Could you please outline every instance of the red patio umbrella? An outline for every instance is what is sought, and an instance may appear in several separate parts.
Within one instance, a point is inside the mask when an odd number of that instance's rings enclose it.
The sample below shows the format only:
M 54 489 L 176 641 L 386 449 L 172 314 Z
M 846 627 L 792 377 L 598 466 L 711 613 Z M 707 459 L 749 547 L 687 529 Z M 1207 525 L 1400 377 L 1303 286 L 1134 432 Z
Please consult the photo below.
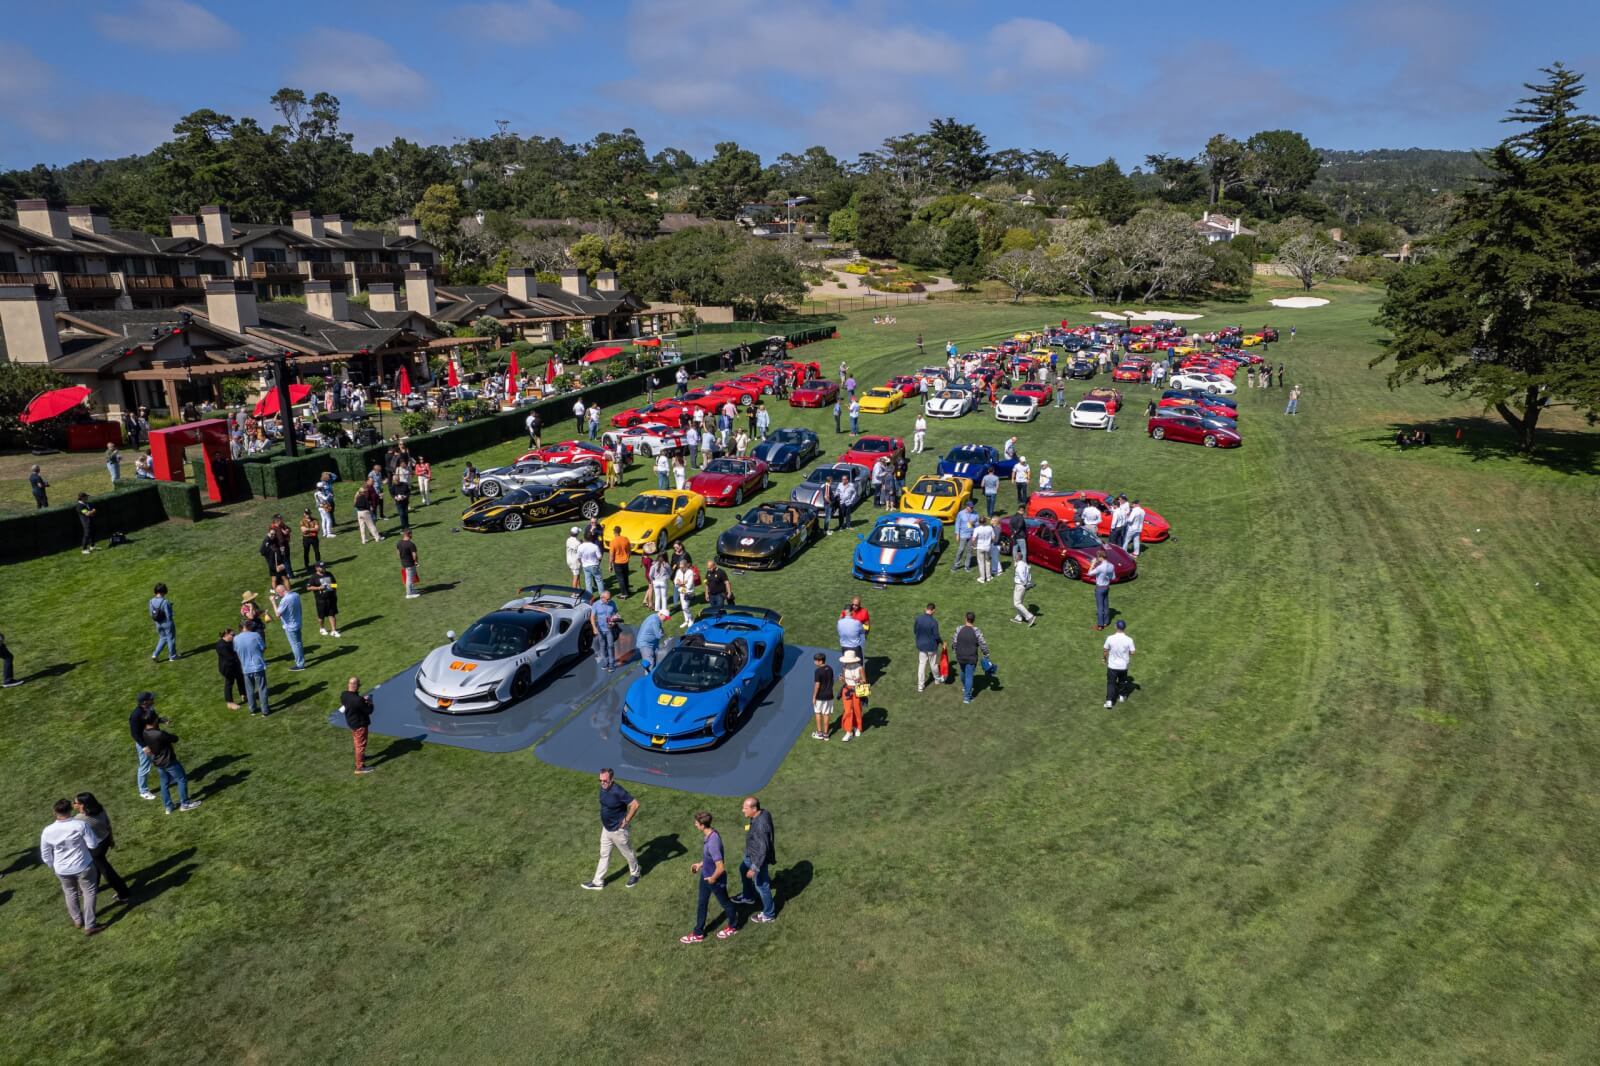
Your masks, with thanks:
M 659 347 L 662 341 L 658 338 L 639 338 L 633 340 L 632 343 L 637 346 L 648 346 Z
M 259 400 L 254 409 L 254 414 L 257 418 L 279 413 L 279 397 L 278 390 L 275 386 Z M 288 388 L 291 406 L 299 405 L 306 402 L 311 392 L 311 386 L 304 384 L 290 384 Z
M 513 348 L 511 354 L 507 377 L 507 401 L 514 404 L 518 394 L 518 382 L 519 370 L 517 354 Z
M 585 364 L 590 364 L 610 359 L 623 353 L 623 349 L 619 347 L 602 347 L 593 350 L 582 357 L 580 361 Z
M 547 385 L 553 383 L 556 377 L 555 362 L 553 359 L 546 362 L 545 381 Z
M 453 353 L 448 357 L 447 380 L 448 387 L 453 389 L 459 387 L 459 378 L 456 360 Z
M 22 423 L 35 423 L 59 416 L 82 403 L 84 399 L 90 395 L 90 389 L 84 386 L 72 386 L 43 392 L 30 401 L 20 419 Z
M 407 368 L 402 367 L 399 372 L 399 376 L 397 388 L 398 393 L 403 397 L 411 395 L 412 389 Z

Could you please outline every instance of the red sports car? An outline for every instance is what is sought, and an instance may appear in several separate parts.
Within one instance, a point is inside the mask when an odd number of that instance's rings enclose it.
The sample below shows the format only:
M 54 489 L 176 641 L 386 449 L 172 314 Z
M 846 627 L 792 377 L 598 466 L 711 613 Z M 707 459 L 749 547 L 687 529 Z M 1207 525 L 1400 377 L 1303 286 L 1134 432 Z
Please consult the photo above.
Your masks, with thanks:
M 720 393 L 726 398 L 732 398 L 737 406 L 752 406 L 761 396 L 768 383 L 751 375 L 740 377 L 708 386 L 713 393 Z
M 1103 402 L 1110 413 L 1114 415 L 1118 413 L 1122 404 L 1122 396 L 1119 390 L 1108 388 L 1095 388 L 1087 391 L 1081 399 Z
M 1018 521 L 1026 523 L 1027 562 L 1064 575 L 1068 580 L 1094 581 L 1089 572 L 1099 551 L 1103 550 L 1114 569 L 1113 584 L 1133 580 L 1137 572 L 1137 559 L 1122 548 L 1104 544 L 1100 537 L 1078 526 L 1054 522 L 1047 519 L 1010 515 L 1000 521 L 1002 552 L 1009 552 Z
M 1049 403 L 1052 398 L 1052 391 L 1049 385 L 1036 382 L 1026 382 L 1016 386 L 1010 390 L 1011 394 L 1030 397 L 1037 401 L 1041 406 Z
M 1129 360 L 1117 366 L 1112 373 L 1112 380 L 1118 382 L 1129 382 L 1138 383 L 1148 381 L 1152 365 L 1146 360 Z
M 905 445 L 902 438 L 877 435 L 865 435 L 857 438 L 848 450 L 834 461 L 838 464 L 851 463 L 863 466 L 870 470 L 879 457 L 904 455 Z
M 539 448 L 525 453 L 518 459 L 518 463 L 537 461 L 562 465 L 576 465 L 587 463 L 596 466 L 601 473 L 607 472 L 611 465 L 611 458 L 604 448 L 593 442 L 574 440 L 568 440 Z
M 789 399 L 790 406 L 805 408 L 817 408 L 829 406 L 837 399 L 839 392 L 839 385 L 836 381 L 818 378 L 810 380 L 794 389 L 791 393 Z
M 767 488 L 769 465 L 763 460 L 740 457 L 725 457 L 712 460 L 702 471 L 689 480 L 688 487 L 704 496 L 708 506 L 741 506 L 747 497 Z
M 1078 524 L 1083 505 L 1091 501 L 1103 512 L 1097 531 L 1102 536 L 1108 535 L 1112 527 L 1111 504 L 1106 493 L 1094 490 L 1043 490 L 1032 493 L 1024 510 L 1025 516 L 1045 519 L 1068 520 Z M 1170 525 L 1164 518 L 1146 507 L 1144 523 L 1141 532 L 1140 541 L 1145 544 L 1165 541 L 1170 535 Z
M 1159 409 L 1173 408 L 1178 409 L 1197 408 L 1205 414 L 1226 419 L 1237 420 L 1238 414 L 1237 408 L 1209 402 L 1205 397 L 1176 396 L 1164 396 L 1156 402 Z
M 1236 430 L 1225 429 L 1193 416 L 1164 414 L 1159 412 L 1148 421 L 1147 431 L 1153 439 L 1203 444 L 1207 448 L 1225 447 L 1239 447 L 1242 443 L 1242 438 Z
M 626 428 L 648 422 L 662 423 L 677 428 L 684 428 L 692 419 L 691 408 L 675 399 L 666 399 L 656 401 L 646 406 L 625 410 L 611 417 L 610 424 L 616 428 Z
M 735 394 L 723 390 L 719 387 L 704 387 L 687 392 L 677 401 L 693 408 L 698 408 L 711 415 L 719 414 L 726 403 L 733 402 L 737 407 L 739 402 Z
M 905 397 L 912 398 L 919 394 L 920 388 L 920 378 L 915 376 L 902 375 L 893 377 L 887 382 L 887 386 L 899 389 Z
M 790 360 L 778 364 L 778 368 L 785 370 L 789 375 L 791 385 L 799 385 L 809 380 L 821 377 L 821 367 L 819 362 L 806 362 Z

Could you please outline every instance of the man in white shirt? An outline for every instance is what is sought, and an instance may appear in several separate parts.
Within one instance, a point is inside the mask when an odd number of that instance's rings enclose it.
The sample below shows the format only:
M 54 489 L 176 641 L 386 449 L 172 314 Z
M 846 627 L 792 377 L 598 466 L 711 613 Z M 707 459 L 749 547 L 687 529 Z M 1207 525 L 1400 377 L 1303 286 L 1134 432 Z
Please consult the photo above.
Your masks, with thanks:
M 88 935 L 94 935 L 103 929 L 96 922 L 95 904 L 97 896 L 98 874 L 94 866 L 91 850 L 99 845 L 100 840 L 86 822 L 74 820 L 71 801 L 59 798 L 54 805 L 54 821 L 42 831 L 40 839 L 40 859 L 59 879 L 72 923 Z
M 915 420 L 912 453 L 920 453 L 924 451 L 924 445 L 927 428 L 927 422 L 925 416 L 919 412 Z
M 584 588 L 598 598 L 604 590 L 604 581 L 601 571 L 602 550 L 600 545 L 592 540 L 582 540 L 577 550 L 577 555 L 580 566 Z
M 1124 544 L 1131 508 L 1126 497 L 1118 495 L 1112 510 L 1112 516 L 1109 543 L 1120 547 Z
M 570 529 L 570 534 L 565 543 L 566 562 L 572 576 L 572 587 L 576 588 L 580 586 L 582 569 L 578 554 L 582 543 L 580 527 L 575 526 Z
M 1029 498 L 1031 471 L 1025 456 L 1021 456 L 1013 469 L 1012 476 L 1017 496 L 1017 509 L 1019 514 L 1025 510 Z
M 1098 529 L 1104 513 L 1091 501 L 1086 503 L 1080 517 L 1082 527 L 1092 533 L 1098 534 Z
M 1048 491 L 1053 489 L 1053 471 L 1048 461 L 1042 461 L 1039 476 L 1039 481 L 1038 486 L 1041 491 Z
M 1026 624 L 1031 627 L 1036 624 L 1036 616 L 1026 607 L 1026 592 L 1032 586 L 1031 575 L 1031 567 L 1023 557 L 1018 557 L 1013 564 L 1014 586 L 1013 604 L 1015 611 L 1013 621 Z
M 977 579 L 978 583 L 986 583 L 993 579 L 991 553 L 995 536 L 995 526 L 986 518 L 979 521 L 973 532 L 973 548 L 977 558 L 979 575 Z
M 855 482 L 848 478 L 841 478 L 836 491 L 838 504 L 840 528 L 845 529 L 849 528 L 853 521 L 852 513 L 856 502 L 857 492 Z
M 1146 512 L 1137 499 L 1132 502 L 1129 512 L 1123 547 L 1136 557 L 1140 554 L 1142 529 L 1146 516 Z
M 575 402 L 572 410 L 575 418 L 577 433 L 582 434 L 584 431 L 584 425 L 587 408 L 582 399 L 578 398 Z
M 1124 702 L 1126 697 L 1128 671 L 1131 659 L 1136 650 L 1134 640 L 1125 633 L 1126 621 L 1118 618 L 1115 626 L 1116 631 L 1104 641 L 1103 658 L 1107 668 L 1107 687 L 1105 708 L 1112 708 L 1115 702 Z
M 656 455 L 654 462 L 654 468 L 657 478 L 657 489 L 662 490 L 668 490 L 671 486 L 669 460 L 665 449 Z

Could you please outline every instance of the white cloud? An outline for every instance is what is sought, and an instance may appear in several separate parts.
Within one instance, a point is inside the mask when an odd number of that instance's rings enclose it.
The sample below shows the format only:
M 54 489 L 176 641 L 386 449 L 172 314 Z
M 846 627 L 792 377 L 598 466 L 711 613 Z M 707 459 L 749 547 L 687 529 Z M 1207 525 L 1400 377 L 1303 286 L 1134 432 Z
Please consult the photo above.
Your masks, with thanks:
M 379 38 L 352 31 L 324 27 L 311 30 L 302 37 L 298 62 L 290 73 L 290 78 L 308 92 L 327 91 L 339 96 L 351 96 L 373 106 L 401 106 L 419 103 L 428 98 L 430 85 L 422 74 L 403 63 L 390 45 Z
M 540 41 L 560 33 L 573 31 L 582 25 L 583 19 L 579 13 L 549 0 L 499 0 L 499 2 L 470 3 L 448 12 L 448 23 L 457 31 L 489 44 L 526 44 Z
M 1007 69 L 996 74 L 1004 82 L 1024 82 L 1036 73 L 1049 77 L 1083 74 L 1093 67 L 1098 57 L 1097 50 L 1089 43 L 1073 36 L 1056 23 L 1033 18 L 1017 17 L 995 25 L 988 34 L 987 45 L 991 60 L 1004 63 Z
M 22 46 L 0 39 L 0 107 L 10 110 L 13 106 L 43 90 L 55 78 L 53 69 Z
M 206 9 L 187 0 L 136 0 L 122 14 L 105 13 L 96 16 L 95 23 L 102 34 L 110 38 L 159 50 L 191 52 L 201 49 L 230 49 L 239 43 L 239 36 L 231 27 Z

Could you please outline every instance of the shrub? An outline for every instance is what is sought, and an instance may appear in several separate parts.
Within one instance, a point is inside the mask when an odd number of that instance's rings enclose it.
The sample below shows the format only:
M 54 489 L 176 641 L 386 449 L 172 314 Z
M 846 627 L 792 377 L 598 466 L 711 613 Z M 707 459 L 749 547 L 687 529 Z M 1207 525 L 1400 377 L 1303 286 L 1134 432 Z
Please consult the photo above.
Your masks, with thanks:
M 433 421 L 432 416 L 423 412 L 405 412 L 399 418 L 400 431 L 404 436 L 411 437 L 424 435 L 432 429 Z
M 1344 276 L 1350 280 L 1360 283 L 1385 282 L 1401 269 L 1399 264 L 1379 256 L 1364 256 L 1353 257 L 1345 264 Z
M 243 405 L 247 400 L 250 390 L 250 385 L 241 377 L 229 376 L 223 378 L 217 388 L 218 395 L 222 404 L 227 407 L 235 407 Z
M 304 382 L 311 389 L 313 393 L 321 393 L 325 385 L 325 378 L 319 375 L 313 375 L 307 377 Z
M 578 379 L 582 387 L 588 387 L 599 383 L 605 379 L 605 372 L 599 368 L 590 366 L 584 369 L 578 374 Z
M 469 421 L 482 417 L 486 413 L 476 400 L 464 399 L 452 402 L 448 409 L 450 417 L 462 422 Z
M 871 268 L 866 262 L 855 262 L 846 265 L 843 269 L 844 272 L 856 275 L 864 275 L 868 273 Z

